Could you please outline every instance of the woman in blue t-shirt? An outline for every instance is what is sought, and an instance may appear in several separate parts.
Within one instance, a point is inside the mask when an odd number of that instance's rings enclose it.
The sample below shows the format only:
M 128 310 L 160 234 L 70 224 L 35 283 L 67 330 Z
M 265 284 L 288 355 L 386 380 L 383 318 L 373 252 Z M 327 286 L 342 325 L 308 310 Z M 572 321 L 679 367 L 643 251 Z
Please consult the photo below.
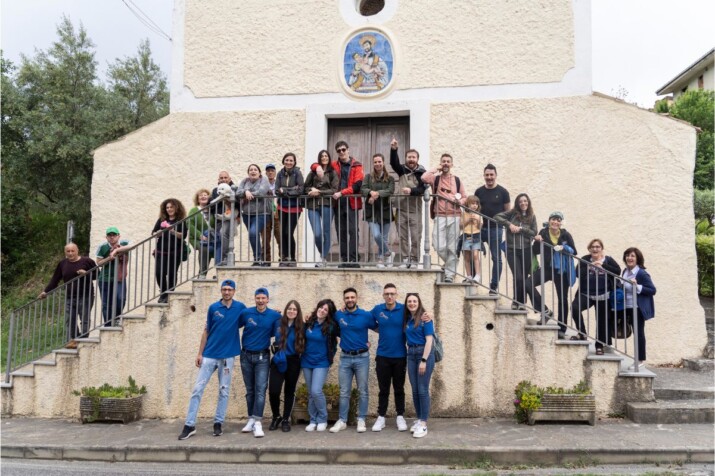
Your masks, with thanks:
M 412 389 L 413 403 L 415 407 L 417 418 L 410 430 L 415 438 L 424 437 L 427 433 L 427 421 L 429 417 L 430 401 L 429 386 L 435 363 L 433 348 L 434 325 L 432 321 L 423 322 L 421 318 L 425 311 L 419 295 L 415 293 L 408 293 L 406 297 L 404 316 L 404 327 L 408 346 L 407 355 L 407 371 Z
M 310 417 L 310 422 L 305 431 L 325 431 L 327 427 L 327 403 L 322 389 L 325 382 L 337 348 L 337 337 L 339 329 L 334 320 L 336 309 L 334 302 L 328 298 L 320 301 L 309 317 L 304 327 L 305 345 L 304 351 L 301 356 L 301 364 L 308 391 L 308 410 Z
M 280 371 L 274 361 L 271 362 L 269 378 L 269 400 L 273 416 L 269 429 L 271 432 L 281 426 L 283 433 L 291 430 L 290 418 L 295 398 L 295 391 L 301 368 L 300 358 L 305 346 L 305 337 L 303 331 L 303 317 L 300 305 L 296 300 L 292 300 L 287 303 L 275 332 L 274 349 L 274 354 L 281 350 L 285 352 L 287 365 L 284 371 Z M 284 386 L 284 407 L 282 417 L 280 410 L 280 393 Z

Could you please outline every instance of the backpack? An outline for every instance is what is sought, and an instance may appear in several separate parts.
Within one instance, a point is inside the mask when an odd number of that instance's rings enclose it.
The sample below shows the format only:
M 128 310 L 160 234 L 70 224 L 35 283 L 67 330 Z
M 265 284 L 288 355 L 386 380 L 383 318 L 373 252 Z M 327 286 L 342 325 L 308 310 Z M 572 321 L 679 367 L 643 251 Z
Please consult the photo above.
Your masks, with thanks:
M 439 362 L 443 360 L 444 354 L 443 344 L 442 341 L 439 337 L 435 331 L 433 338 L 433 345 L 435 362 Z
M 436 215 L 437 201 L 437 197 L 432 199 L 430 206 L 430 219 L 434 219 Z M 433 192 L 436 197 L 440 179 L 441 179 L 441 174 L 435 177 L 433 187 Z M 457 189 L 457 193 L 461 189 L 461 185 L 459 177 L 455 176 L 456 185 Z

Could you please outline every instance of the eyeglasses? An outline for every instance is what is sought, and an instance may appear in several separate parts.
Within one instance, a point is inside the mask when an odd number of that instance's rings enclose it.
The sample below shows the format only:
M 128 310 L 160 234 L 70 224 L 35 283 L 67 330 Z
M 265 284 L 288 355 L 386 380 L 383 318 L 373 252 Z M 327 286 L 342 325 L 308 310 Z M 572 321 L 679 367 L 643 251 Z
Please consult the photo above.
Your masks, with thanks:
M 343 147 L 343 148 L 336 149 L 337 152 L 340 153 L 346 152 L 348 149 Z

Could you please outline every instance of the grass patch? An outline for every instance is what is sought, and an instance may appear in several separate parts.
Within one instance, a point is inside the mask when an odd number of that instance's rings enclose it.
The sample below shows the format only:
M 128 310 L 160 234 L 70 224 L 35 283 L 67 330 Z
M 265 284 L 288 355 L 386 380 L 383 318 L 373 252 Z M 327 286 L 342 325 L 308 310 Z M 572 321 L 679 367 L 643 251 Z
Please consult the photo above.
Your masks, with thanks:
M 599 461 L 588 454 L 585 454 L 580 456 L 575 460 L 571 462 L 564 463 L 563 467 L 567 469 L 577 469 L 600 465 L 599 464 Z

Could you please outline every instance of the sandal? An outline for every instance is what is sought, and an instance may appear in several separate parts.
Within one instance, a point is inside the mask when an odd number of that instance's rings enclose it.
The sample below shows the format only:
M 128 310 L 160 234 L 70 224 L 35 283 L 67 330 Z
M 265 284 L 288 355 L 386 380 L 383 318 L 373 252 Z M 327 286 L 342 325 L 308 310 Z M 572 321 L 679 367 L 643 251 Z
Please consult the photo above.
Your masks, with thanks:
M 596 355 L 604 355 L 604 349 L 602 348 L 596 348 L 595 351 Z

